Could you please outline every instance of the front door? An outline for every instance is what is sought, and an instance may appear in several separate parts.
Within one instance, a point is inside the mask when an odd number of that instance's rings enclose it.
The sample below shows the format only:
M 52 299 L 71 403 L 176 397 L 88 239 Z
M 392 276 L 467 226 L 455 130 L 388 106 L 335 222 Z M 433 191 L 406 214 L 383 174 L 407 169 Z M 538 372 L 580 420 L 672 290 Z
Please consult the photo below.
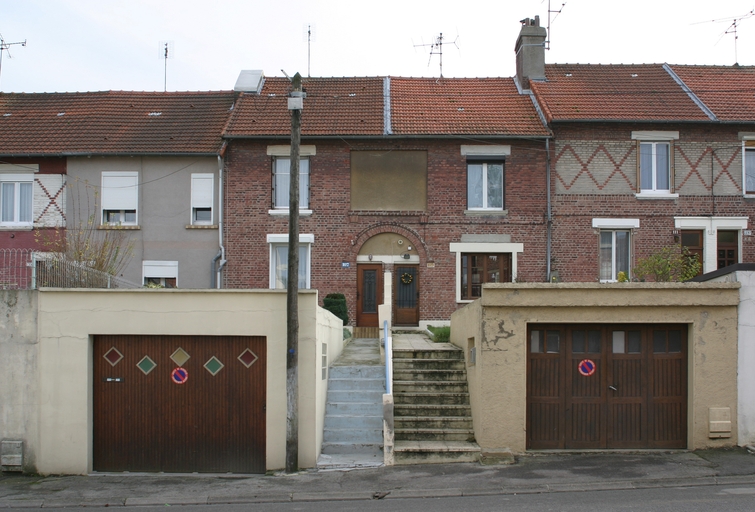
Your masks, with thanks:
M 357 286 L 357 327 L 379 327 L 378 309 L 378 305 L 383 303 L 383 272 L 381 264 L 361 264 L 357 266 L 358 279 Z
M 415 264 L 414 266 L 397 266 L 395 269 L 395 279 L 394 324 L 401 326 L 417 326 L 419 322 L 419 301 L 418 268 Z
M 586 325 L 532 325 L 528 338 L 527 413 L 527 444 L 530 449 L 677 448 L 686 448 L 686 325 L 611 325 L 590 324 Z

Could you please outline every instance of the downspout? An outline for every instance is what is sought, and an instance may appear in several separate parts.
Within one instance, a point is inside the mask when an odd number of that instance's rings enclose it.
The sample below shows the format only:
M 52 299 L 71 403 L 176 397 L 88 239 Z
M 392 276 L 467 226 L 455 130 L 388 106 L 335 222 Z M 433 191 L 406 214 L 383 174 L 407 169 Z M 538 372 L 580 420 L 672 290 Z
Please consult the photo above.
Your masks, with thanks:
M 546 256 L 547 260 L 546 264 L 547 272 L 547 278 L 550 283 L 551 279 L 551 271 L 552 233 L 552 216 L 551 193 L 551 164 L 549 142 L 550 139 L 546 138 L 545 142 L 546 154 L 546 184 L 547 206 L 547 235 Z
M 227 262 L 225 255 L 225 248 L 223 244 L 223 219 L 224 205 L 223 201 L 224 193 L 223 183 L 224 167 L 224 155 L 227 148 L 227 142 L 224 141 L 218 156 L 218 174 L 219 178 L 218 193 L 218 221 L 219 243 L 220 250 L 219 254 L 213 261 L 213 267 L 219 255 L 219 264 L 216 271 L 216 289 L 222 288 L 221 273 Z

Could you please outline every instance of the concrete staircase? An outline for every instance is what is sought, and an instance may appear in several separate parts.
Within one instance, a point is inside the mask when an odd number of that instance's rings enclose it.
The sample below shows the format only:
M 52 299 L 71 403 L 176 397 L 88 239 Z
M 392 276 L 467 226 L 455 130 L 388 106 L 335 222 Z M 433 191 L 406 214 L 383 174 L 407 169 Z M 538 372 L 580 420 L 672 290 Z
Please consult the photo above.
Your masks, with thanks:
M 317 465 L 318 469 L 339 469 L 383 466 L 383 419 L 382 396 L 385 392 L 385 381 L 384 368 L 380 364 L 378 339 L 355 339 L 347 345 L 341 357 L 329 368 L 328 390 L 322 449 Z
M 437 344 L 431 349 L 393 349 L 394 376 L 393 380 L 395 444 L 394 448 L 395 464 L 470 462 L 479 461 L 480 449 L 475 440 L 470 407 L 465 364 L 461 350 L 449 344 Z

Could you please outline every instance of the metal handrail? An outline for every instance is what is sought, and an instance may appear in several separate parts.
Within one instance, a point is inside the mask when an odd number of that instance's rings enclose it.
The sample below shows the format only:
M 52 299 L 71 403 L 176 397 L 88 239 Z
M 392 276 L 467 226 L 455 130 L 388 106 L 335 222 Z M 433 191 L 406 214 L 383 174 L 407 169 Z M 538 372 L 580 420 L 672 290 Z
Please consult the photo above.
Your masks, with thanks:
M 386 394 L 392 395 L 393 362 L 392 359 L 392 338 L 388 334 L 388 323 L 385 319 L 383 328 L 384 330 L 384 338 L 385 360 L 386 390 Z

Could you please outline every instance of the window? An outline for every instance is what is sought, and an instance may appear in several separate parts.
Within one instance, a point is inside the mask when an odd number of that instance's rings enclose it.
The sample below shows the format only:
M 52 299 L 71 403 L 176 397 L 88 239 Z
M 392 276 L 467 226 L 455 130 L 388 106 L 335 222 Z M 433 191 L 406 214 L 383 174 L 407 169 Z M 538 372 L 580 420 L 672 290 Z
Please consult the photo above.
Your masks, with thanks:
M 717 230 L 717 264 L 719 269 L 731 265 L 738 263 L 739 233 L 738 231 L 730 230 Z
M 350 183 L 350 205 L 352 210 L 360 211 L 427 211 L 427 151 L 417 151 L 390 150 L 392 151 L 352 151 L 350 155 L 351 162 Z
M 144 286 L 169 288 L 177 288 L 178 261 L 167 261 L 155 260 L 151 261 L 145 260 L 143 263 L 143 282 Z
M 101 202 L 102 206 L 102 224 L 121 225 L 137 225 L 138 185 L 138 172 L 102 172 Z
M 630 249 L 630 231 L 626 230 L 612 230 L 610 231 L 600 231 L 600 238 L 599 261 L 600 277 L 600 281 L 604 282 L 611 281 L 616 281 L 619 272 L 625 272 L 628 278 L 630 275 L 629 269 Z
M 667 142 L 641 142 L 639 151 L 640 155 L 639 159 L 640 175 L 640 192 L 659 192 L 670 193 L 670 144 Z
M 33 175 L 29 174 L 0 174 L 0 224 L 4 225 L 31 226 L 33 219 Z
M 270 289 L 286 289 L 288 278 L 288 234 L 282 235 L 268 235 L 267 238 L 270 245 Z M 314 241 L 314 236 L 307 234 L 301 234 L 299 240 L 298 288 L 303 289 L 310 289 L 310 269 L 311 247 Z
M 504 210 L 504 163 L 502 162 L 468 162 L 467 167 L 467 195 L 468 209 L 472 210 L 477 209 Z
M 273 186 L 274 190 L 273 205 L 275 209 L 288 209 L 290 197 L 290 171 L 291 163 L 290 158 L 280 157 L 275 157 L 273 161 Z M 299 162 L 299 209 L 309 209 L 309 158 L 301 158 Z
M 462 254 L 461 287 L 461 296 L 462 300 L 472 300 L 481 297 L 482 284 L 489 283 L 512 282 L 511 265 L 511 253 L 503 253 L 501 254 Z
M 681 246 L 687 249 L 690 258 L 696 258 L 700 265 L 700 269 L 697 275 L 702 275 L 703 271 L 704 261 L 703 257 L 704 255 L 703 238 L 704 232 L 701 230 L 683 230 L 681 233 Z
M 213 184 L 214 178 L 213 174 L 191 174 L 191 204 L 192 210 L 191 225 L 212 225 L 213 221 Z
M 744 163 L 746 187 L 746 194 L 755 194 L 755 140 L 745 140 Z

